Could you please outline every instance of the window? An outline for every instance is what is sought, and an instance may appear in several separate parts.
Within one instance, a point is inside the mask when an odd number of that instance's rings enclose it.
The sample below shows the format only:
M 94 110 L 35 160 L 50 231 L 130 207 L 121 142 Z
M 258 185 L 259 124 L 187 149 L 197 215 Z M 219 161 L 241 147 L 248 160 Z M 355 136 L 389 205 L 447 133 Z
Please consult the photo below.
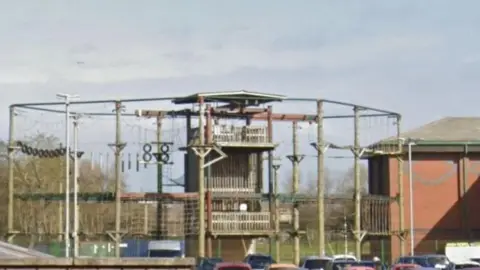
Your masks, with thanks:
M 311 269 L 326 269 L 327 263 L 328 265 L 329 260 L 323 259 L 308 259 L 310 260 L 306 260 L 304 267 L 304 268 Z

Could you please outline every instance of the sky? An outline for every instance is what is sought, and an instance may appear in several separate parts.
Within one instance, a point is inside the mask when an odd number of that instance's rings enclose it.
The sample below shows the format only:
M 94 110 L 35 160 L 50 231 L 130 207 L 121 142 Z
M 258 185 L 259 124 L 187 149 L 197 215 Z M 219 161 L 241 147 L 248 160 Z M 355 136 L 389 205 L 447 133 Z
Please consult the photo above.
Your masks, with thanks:
M 4 1 L 0 2 L 0 88 L 3 94 L 0 104 L 5 110 L 0 119 L 4 127 L 8 125 L 8 105 L 14 103 L 56 101 L 55 93 L 79 94 L 79 100 L 176 96 L 208 91 L 219 91 L 243 89 L 299 97 L 325 98 L 350 102 L 398 112 L 403 116 L 402 129 L 407 130 L 446 116 L 478 116 L 477 104 L 480 64 L 480 18 L 476 12 L 480 6 L 479 1 L 332 1 L 282 1 L 232 1 L 88 0 L 78 1 L 34 0 Z M 105 156 L 109 150 L 105 145 L 113 140 L 113 120 L 94 118 L 82 119 L 79 143 L 81 148 Z M 25 135 L 49 131 L 60 137 L 65 127 L 61 116 L 21 109 L 18 113 L 16 133 Z M 124 138 L 133 152 L 141 146 L 141 140 L 154 135 L 152 120 L 130 119 L 123 122 Z M 149 191 L 155 188 L 154 172 L 136 173 L 128 173 L 129 188 L 134 191 Z M 327 124 L 325 133 L 332 138 L 352 138 L 348 127 L 338 124 Z M 306 125 L 301 133 L 302 149 L 307 155 L 313 155 L 306 142 L 314 138 L 314 128 Z M 165 135 L 181 144 L 183 140 L 179 130 L 185 125 L 180 121 L 166 122 L 172 131 Z M 276 154 L 283 157 L 291 151 L 286 142 L 289 138 L 286 127 L 278 136 L 278 141 L 284 144 Z M 112 104 L 72 109 L 84 112 L 111 112 Z M 287 112 L 314 112 L 314 106 L 308 110 L 304 104 L 283 105 Z M 153 106 L 172 107 L 168 103 L 128 104 L 127 111 Z M 311 158 L 302 164 L 305 175 L 313 173 L 315 161 Z M 333 160 L 331 166 L 339 170 L 349 167 L 348 161 Z M 288 175 L 290 165 L 283 159 L 281 171 Z M 168 175 L 179 176 L 179 165 Z M 6 139 L 9 131 L 5 127 L 1 136 Z M 332 115 L 342 109 L 331 108 Z

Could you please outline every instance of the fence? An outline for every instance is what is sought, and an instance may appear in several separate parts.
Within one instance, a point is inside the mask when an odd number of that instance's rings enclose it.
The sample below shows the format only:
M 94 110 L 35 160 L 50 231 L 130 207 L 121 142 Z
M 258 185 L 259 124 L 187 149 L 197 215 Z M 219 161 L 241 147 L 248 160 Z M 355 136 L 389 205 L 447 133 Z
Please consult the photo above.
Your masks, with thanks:
M 196 269 L 195 258 L 176 258 L 154 259 L 150 258 L 134 259 L 130 258 L 126 259 L 115 259 L 111 258 L 107 259 L 78 258 L 74 259 L 60 258 L 46 259 L 34 258 L 6 259 L 2 258 L 0 261 L 0 268 L 5 269 L 81 269 L 140 269 L 186 269 L 191 270 Z

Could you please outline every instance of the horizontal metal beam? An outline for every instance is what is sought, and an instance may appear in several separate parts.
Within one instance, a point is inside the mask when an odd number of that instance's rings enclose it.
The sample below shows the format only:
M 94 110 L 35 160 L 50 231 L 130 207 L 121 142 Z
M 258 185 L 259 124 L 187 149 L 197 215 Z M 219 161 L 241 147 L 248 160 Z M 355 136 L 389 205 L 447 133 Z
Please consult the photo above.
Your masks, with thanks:
M 230 119 L 244 119 L 248 118 L 252 120 L 263 121 L 268 121 L 268 113 L 263 111 L 265 109 L 252 108 L 246 108 L 242 110 L 228 110 L 223 108 L 221 109 L 212 109 L 211 115 L 215 117 Z M 136 110 L 135 115 L 139 117 L 150 117 L 167 116 L 171 117 L 184 116 L 189 116 L 199 117 L 199 112 L 186 109 L 184 110 L 173 111 L 163 110 Z M 317 115 L 309 114 L 278 113 L 277 113 L 272 113 L 272 120 L 275 121 L 300 122 L 317 122 Z M 353 115 L 338 115 L 324 116 L 324 119 L 333 119 L 352 118 L 355 116 Z M 388 117 L 390 114 L 380 113 L 378 114 L 365 114 L 360 116 L 361 118 L 376 117 Z
M 120 102 L 124 103 L 141 102 L 165 101 L 170 101 L 179 97 L 163 97 L 161 98 L 149 98 L 127 99 L 114 99 L 96 100 L 74 101 L 70 101 L 69 104 L 74 105 L 83 105 L 94 104 L 113 103 Z M 16 107 L 37 106 L 60 106 L 65 105 L 65 102 L 39 102 L 37 103 L 21 103 L 11 104 L 10 107 Z

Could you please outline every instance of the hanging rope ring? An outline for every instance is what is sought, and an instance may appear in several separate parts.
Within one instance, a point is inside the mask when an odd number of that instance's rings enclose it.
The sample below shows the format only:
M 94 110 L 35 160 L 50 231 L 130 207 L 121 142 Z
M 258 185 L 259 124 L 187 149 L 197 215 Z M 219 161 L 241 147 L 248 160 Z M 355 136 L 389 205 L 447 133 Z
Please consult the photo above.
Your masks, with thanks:
M 170 150 L 170 149 L 169 145 L 164 143 L 163 145 L 162 143 L 161 149 L 160 149 L 163 154 L 165 154 L 169 152 Z

